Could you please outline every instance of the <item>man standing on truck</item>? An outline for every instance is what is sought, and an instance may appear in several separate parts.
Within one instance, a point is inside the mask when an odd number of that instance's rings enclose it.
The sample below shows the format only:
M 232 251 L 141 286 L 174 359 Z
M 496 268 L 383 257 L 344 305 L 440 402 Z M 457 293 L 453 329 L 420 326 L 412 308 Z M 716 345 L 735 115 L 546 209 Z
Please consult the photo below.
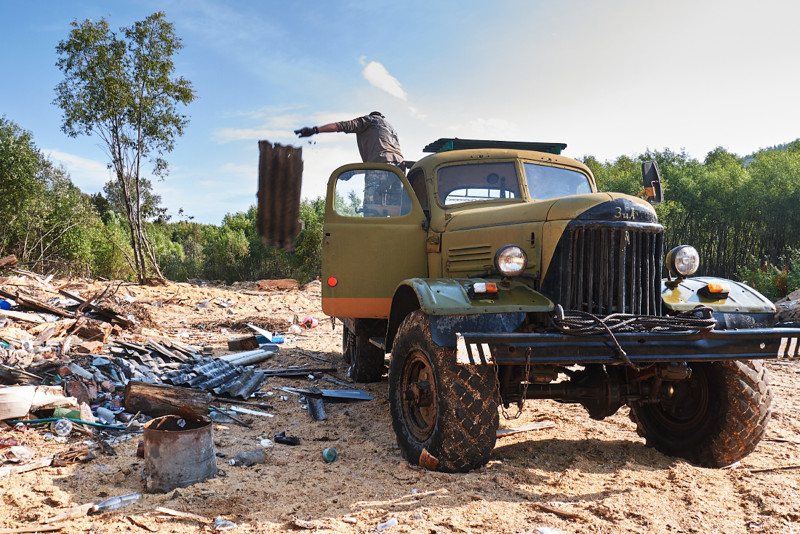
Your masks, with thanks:
M 387 163 L 399 166 L 404 160 L 400 147 L 397 135 L 394 129 L 380 112 L 374 111 L 367 115 L 351 120 L 331 123 L 316 127 L 305 127 L 294 131 L 298 136 L 302 138 L 321 133 L 338 132 L 355 133 L 360 154 L 363 162 L 378 163 Z

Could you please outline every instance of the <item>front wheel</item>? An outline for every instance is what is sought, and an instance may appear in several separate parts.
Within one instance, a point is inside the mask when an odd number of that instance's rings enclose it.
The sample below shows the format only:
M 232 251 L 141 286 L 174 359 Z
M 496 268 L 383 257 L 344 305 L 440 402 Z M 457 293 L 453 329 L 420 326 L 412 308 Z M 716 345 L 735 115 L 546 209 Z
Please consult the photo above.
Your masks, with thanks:
M 698 465 L 709 467 L 723 467 L 740 460 L 754 450 L 763 435 L 770 416 L 771 393 L 769 389 L 767 372 L 761 361 L 734 361 L 691 364 L 692 376 L 688 379 L 675 383 L 672 396 L 655 404 L 639 404 L 631 406 L 631 417 L 636 424 L 638 433 L 647 440 L 647 444 L 668 455 L 682 457 Z
M 409 315 L 401 324 L 394 342 L 389 370 L 389 396 L 393 425 L 401 452 L 410 463 L 419 464 L 423 449 L 438 461 L 437 470 L 448 472 L 464 472 L 486 465 L 494 447 L 499 423 L 496 377 L 491 365 L 464 365 L 456 363 L 455 348 L 437 346 L 431 338 L 429 317 L 418 309 Z

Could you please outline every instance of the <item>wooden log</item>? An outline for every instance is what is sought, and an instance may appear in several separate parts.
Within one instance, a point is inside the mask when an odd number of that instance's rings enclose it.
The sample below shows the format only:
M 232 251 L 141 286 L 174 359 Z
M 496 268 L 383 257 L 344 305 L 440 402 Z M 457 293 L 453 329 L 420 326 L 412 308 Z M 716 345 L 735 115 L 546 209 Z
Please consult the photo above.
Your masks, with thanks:
M 249 336 L 249 337 L 229 339 L 227 343 L 228 345 L 228 349 L 232 351 L 247 351 L 257 349 L 259 348 L 259 343 L 255 336 Z
M 202 390 L 185 388 L 163 384 L 149 384 L 131 380 L 127 385 L 125 391 L 125 409 L 131 413 L 141 412 L 153 417 L 158 417 L 188 410 L 200 416 L 207 416 L 210 404 L 213 398 L 211 393 Z

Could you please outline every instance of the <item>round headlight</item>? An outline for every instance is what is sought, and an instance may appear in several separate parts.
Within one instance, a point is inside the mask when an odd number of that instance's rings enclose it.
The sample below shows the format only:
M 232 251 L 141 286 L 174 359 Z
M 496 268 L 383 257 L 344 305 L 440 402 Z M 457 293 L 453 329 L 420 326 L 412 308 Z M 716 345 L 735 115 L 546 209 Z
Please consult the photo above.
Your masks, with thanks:
M 671 275 L 678 277 L 685 277 L 693 274 L 699 269 L 699 255 L 694 247 L 686 245 L 681 245 L 670 250 L 667 254 L 666 259 L 667 267 Z
M 525 253 L 520 247 L 513 245 L 507 245 L 499 249 L 495 257 L 495 263 L 496 267 L 501 274 L 508 277 L 520 275 L 527 268 L 527 257 Z

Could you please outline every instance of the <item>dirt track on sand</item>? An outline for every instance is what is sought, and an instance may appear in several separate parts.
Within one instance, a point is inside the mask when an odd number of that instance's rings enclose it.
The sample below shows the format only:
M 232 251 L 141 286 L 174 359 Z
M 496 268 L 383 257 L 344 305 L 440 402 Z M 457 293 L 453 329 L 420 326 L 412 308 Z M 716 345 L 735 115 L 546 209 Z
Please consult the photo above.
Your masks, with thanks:
M 460 533 L 586 532 L 718 532 L 727 534 L 800 531 L 800 385 L 800 362 L 769 363 L 773 393 L 773 415 L 766 436 L 754 452 L 731 470 L 702 469 L 645 447 L 625 409 L 601 422 L 591 421 L 582 408 L 545 401 L 528 402 L 519 419 L 501 419 L 501 427 L 511 428 L 543 420 L 554 421 L 555 427 L 499 438 L 488 466 L 467 474 L 441 474 L 408 466 L 397 449 L 389 415 L 386 380 L 362 387 L 376 399 L 362 403 L 326 404 L 328 420 L 314 423 L 293 396 L 281 401 L 277 393 L 265 399 L 262 409 L 275 415 L 271 418 L 241 416 L 254 428 L 217 424 L 213 427 L 219 466 L 227 475 L 166 494 L 146 494 L 135 504 L 115 511 L 66 521 L 61 532 L 211 532 L 213 519 L 220 516 L 238 525 L 229 532 L 286 532 L 302 530 L 343 533 L 369 532 L 394 517 L 398 524 L 385 532 Z M 220 355 L 228 338 L 246 330 L 241 326 L 258 318 L 262 325 L 290 325 L 296 316 L 310 315 L 320 320 L 320 326 L 288 338 L 278 354 L 259 367 L 321 364 L 310 355 L 333 360 L 343 380 L 347 373 L 341 354 L 341 324 L 333 325 L 321 312 L 318 283 L 293 291 L 256 291 L 247 287 L 215 288 L 174 283 L 162 288 L 122 286 L 117 293 L 136 299 L 132 306 L 148 325 L 143 334 L 160 334 L 193 344 L 211 343 Z M 116 456 L 100 455 L 93 461 L 0 478 L 0 529 L 35 525 L 63 509 L 111 496 L 143 491 L 142 460 L 135 456 L 138 438 L 116 445 Z M 280 431 L 303 439 L 297 447 L 277 444 L 267 451 L 267 463 L 250 467 L 231 467 L 226 460 L 241 452 L 259 447 L 259 435 L 271 436 Z M 23 435 L 0 430 L 0 437 L 13 436 L 43 454 L 52 454 L 70 445 L 43 441 L 40 430 Z M 261 391 L 280 386 L 308 387 L 310 380 L 270 378 Z M 197 514 L 209 521 L 170 517 L 157 513 L 157 506 Z M 334 464 L 324 464 L 321 454 L 326 447 L 335 447 L 340 457 Z M 226 306 L 198 307 L 202 301 L 225 302 Z M 324 382 L 312 383 L 321 387 L 337 387 Z M 87 290 L 100 288 L 86 283 Z

